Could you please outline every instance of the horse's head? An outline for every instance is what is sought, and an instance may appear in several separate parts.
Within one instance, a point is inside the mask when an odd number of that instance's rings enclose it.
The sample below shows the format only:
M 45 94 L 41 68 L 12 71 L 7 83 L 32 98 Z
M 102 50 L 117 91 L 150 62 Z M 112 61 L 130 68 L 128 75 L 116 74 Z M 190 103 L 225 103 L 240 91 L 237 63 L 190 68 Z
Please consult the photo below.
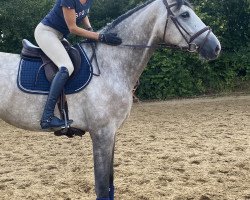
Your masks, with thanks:
M 164 41 L 168 44 L 176 45 L 180 47 L 188 50 L 192 52 L 197 52 L 204 58 L 208 60 L 212 60 L 217 58 L 221 50 L 221 46 L 219 41 L 213 33 L 209 27 L 207 27 L 195 13 L 190 5 L 187 1 L 183 0 L 163 0 L 167 14 L 161 24 L 165 30 L 161 29 L 161 35 L 163 35 Z

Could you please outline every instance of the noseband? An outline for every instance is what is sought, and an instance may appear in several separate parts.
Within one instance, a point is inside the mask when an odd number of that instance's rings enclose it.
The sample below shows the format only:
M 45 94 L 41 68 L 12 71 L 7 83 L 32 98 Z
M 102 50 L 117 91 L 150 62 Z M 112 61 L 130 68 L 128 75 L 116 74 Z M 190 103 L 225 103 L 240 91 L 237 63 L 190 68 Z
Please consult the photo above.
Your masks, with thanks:
M 170 18 L 174 24 L 181 34 L 185 41 L 186 41 L 187 45 L 186 47 L 182 47 L 181 49 L 186 50 L 190 52 L 194 52 L 198 51 L 199 52 L 204 46 L 208 39 L 208 37 L 210 34 L 212 30 L 211 29 L 209 26 L 207 26 L 194 34 L 195 35 L 191 35 L 182 25 L 174 14 L 171 9 L 172 7 L 177 6 L 177 3 L 176 3 L 169 5 L 167 1 L 168 0 L 163 0 L 163 2 L 168 12 L 168 14 L 165 26 L 163 38 L 163 41 L 165 41 L 165 37 L 169 20 Z M 196 44 L 192 42 L 202 34 L 206 32 L 207 30 L 208 32 L 201 45 L 198 45 Z M 184 34 L 186 33 L 188 36 L 188 37 Z

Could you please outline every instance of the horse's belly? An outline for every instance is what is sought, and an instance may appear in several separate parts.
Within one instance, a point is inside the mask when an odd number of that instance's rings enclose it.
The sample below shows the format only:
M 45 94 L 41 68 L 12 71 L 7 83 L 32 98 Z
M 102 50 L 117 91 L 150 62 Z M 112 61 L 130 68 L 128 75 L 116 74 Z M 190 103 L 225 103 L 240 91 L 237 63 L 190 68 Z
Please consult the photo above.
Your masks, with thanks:
M 105 90 L 101 87 L 99 88 L 97 83 L 93 82 L 94 87 L 93 88 L 90 82 L 90 86 L 86 88 L 85 94 L 80 94 L 68 99 L 69 105 L 69 109 L 75 112 L 69 115 L 73 117 L 72 119 L 74 120 L 74 118 L 79 119 L 73 124 L 83 123 L 81 124 L 85 130 L 89 131 L 90 130 L 97 130 L 111 125 L 117 129 L 122 124 L 129 114 L 131 109 L 132 101 L 132 94 L 129 92 L 125 92 L 126 94 L 121 95 L 117 95 L 114 90 L 108 90 L 106 87 Z

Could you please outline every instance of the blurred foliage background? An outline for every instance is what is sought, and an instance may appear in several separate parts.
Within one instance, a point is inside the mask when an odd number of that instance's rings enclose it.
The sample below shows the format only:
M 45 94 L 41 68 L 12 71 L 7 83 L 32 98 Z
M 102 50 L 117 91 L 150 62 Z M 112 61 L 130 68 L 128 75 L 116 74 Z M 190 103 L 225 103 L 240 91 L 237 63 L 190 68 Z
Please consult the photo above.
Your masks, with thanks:
M 218 37 L 221 42 L 223 50 L 221 56 L 216 61 L 205 62 L 199 59 L 197 55 L 166 49 L 159 49 L 153 56 L 140 79 L 140 85 L 137 91 L 137 95 L 142 99 L 162 99 L 200 95 L 236 92 L 249 92 L 250 88 L 250 52 L 249 43 L 250 0 L 191 0 L 196 12 L 207 25 L 211 26 L 214 32 Z M 56 0 L 0 0 L 1 4 L 0 11 L 0 52 L 6 52 L 19 53 L 21 49 L 21 42 L 24 37 L 35 43 L 33 33 L 36 26 L 52 7 Z M 140 0 L 95 0 L 89 16 L 93 27 L 96 31 L 128 10 L 146 1 Z M 72 37 L 71 40 L 76 42 L 76 38 Z

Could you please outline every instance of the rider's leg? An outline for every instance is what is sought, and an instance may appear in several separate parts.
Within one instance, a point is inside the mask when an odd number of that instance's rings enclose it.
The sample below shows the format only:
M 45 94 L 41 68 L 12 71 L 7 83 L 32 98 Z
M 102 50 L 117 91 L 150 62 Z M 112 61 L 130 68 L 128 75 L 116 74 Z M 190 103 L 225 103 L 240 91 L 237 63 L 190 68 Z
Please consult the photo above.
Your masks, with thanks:
M 58 99 L 63 89 L 65 84 L 67 81 L 69 77 L 69 74 L 67 68 L 63 67 L 61 67 L 55 76 L 51 84 L 50 91 L 48 96 L 47 101 L 45 105 L 44 110 L 41 121 L 41 125 L 42 129 L 53 128 L 59 127 L 63 127 L 65 125 L 65 121 L 58 118 L 54 116 L 54 110 Z M 68 123 L 72 123 L 72 120 L 69 120 Z
M 35 32 L 35 37 L 36 41 L 39 46 L 48 57 L 53 61 L 55 65 L 59 68 L 63 66 L 67 68 L 69 73 L 69 77 L 73 72 L 74 68 L 73 64 L 67 52 L 61 42 L 62 38 L 63 40 L 63 36 L 61 33 L 54 29 L 48 26 L 46 26 L 41 23 L 36 27 Z
M 61 43 L 62 34 L 51 28 L 43 25 L 39 24 L 35 31 L 35 37 L 38 44 L 45 54 L 58 66 L 59 70 L 55 76 L 51 84 L 50 90 L 46 104 L 44 110 L 41 121 L 41 125 L 42 129 L 61 127 L 65 125 L 65 121 L 58 118 L 54 116 L 54 110 L 58 99 L 69 77 L 73 72 L 74 68 L 70 58 L 68 54 L 65 49 Z M 68 123 L 72 123 L 71 119 Z

